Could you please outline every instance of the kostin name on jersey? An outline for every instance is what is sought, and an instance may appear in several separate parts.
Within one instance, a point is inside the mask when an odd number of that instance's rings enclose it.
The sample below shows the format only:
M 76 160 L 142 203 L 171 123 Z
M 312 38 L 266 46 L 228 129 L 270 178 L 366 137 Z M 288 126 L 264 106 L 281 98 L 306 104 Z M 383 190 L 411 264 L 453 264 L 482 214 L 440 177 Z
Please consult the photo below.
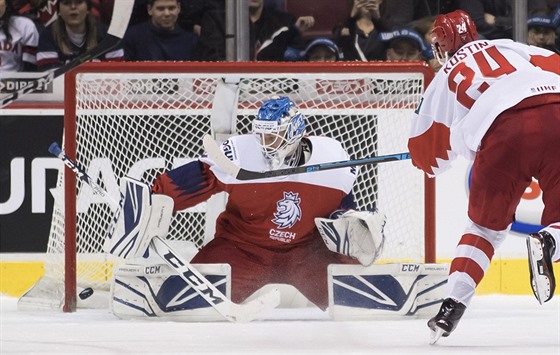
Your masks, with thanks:
M 445 64 L 443 70 L 447 75 L 453 68 L 456 65 L 462 60 L 471 55 L 489 46 L 489 41 L 481 41 L 479 42 L 473 42 L 466 45 L 457 51 Z

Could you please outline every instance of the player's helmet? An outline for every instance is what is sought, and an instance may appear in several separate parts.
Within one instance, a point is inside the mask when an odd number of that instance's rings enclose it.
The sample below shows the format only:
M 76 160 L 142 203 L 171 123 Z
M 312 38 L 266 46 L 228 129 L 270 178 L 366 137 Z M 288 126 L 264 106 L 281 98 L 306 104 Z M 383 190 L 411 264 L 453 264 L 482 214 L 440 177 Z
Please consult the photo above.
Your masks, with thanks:
M 267 100 L 263 103 L 258 112 L 257 118 L 253 122 L 253 133 L 255 136 L 270 169 L 276 169 L 284 163 L 291 165 L 297 163 L 298 157 L 297 151 L 301 140 L 305 133 L 305 118 L 292 101 L 286 97 L 280 97 Z
M 442 65 L 447 61 L 448 57 L 456 52 L 464 45 L 470 42 L 478 39 L 478 34 L 474 22 L 468 14 L 460 9 L 449 13 L 438 15 L 435 19 L 431 33 L 432 41 L 432 47 L 435 57 Z

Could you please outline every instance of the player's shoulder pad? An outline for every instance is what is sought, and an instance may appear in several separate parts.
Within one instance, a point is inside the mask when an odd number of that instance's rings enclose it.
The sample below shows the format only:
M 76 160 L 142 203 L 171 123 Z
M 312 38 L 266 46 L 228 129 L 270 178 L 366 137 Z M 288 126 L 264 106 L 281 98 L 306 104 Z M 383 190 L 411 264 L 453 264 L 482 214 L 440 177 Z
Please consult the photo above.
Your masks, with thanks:
M 322 155 L 326 152 L 328 152 L 329 161 L 344 160 L 349 159 L 349 155 L 342 145 L 338 140 L 329 137 L 321 136 L 307 136 L 306 138 L 311 142 L 313 149 L 313 153 L 316 154 Z
M 255 138 L 251 135 L 240 135 L 238 136 L 232 136 L 222 143 L 220 147 L 224 155 L 230 160 L 238 164 L 243 154 L 247 149 L 251 150 L 257 148 Z

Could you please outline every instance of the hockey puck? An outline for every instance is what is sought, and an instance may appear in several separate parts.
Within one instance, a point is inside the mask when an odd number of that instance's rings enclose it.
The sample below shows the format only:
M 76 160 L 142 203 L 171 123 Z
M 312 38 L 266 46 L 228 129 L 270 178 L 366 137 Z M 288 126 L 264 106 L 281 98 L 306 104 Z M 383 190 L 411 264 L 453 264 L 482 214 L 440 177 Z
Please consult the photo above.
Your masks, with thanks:
M 92 288 L 86 288 L 79 293 L 79 298 L 82 300 L 84 300 L 90 297 L 93 293 L 94 292 Z

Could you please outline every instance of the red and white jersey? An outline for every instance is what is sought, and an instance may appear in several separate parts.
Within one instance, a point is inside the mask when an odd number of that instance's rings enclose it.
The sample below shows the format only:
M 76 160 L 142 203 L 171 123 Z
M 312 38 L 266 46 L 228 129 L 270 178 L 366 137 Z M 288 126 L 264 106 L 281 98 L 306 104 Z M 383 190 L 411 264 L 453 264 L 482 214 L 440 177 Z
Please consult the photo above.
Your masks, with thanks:
M 162 193 L 173 197 L 175 204 L 175 210 L 181 210 L 195 205 L 207 199 L 213 194 L 224 191 L 229 195 L 225 209 L 216 221 L 216 237 L 221 237 L 270 249 L 281 250 L 307 243 L 309 239 L 318 237 L 314 217 L 327 217 L 343 204 L 343 199 L 350 193 L 356 177 L 356 168 L 335 169 L 317 172 L 248 181 L 238 180 L 224 172 L 209 157 L 203 157 L 199 160 L 170 171 L 158 177 L 152 189 L 156 193 Z M 247 170 L 264 171 L 268 168 L 255 138 L 251 134 L 229 138 L 221 147 L 225 155 L 237 165 Z M 311 165 L 349 159 L 348 155 L 339 142 L 328 137 L 309 137 L 312 147 L 312 153 L 307 163 Z
M 408 145 L 414 165 L 432 176 L 442 172 L 447 169 L 454 158 L 460 155 L 472 160 L 480 145 L 482 139 L 498 115 L 528 97 L 549 93 L 560 93 L 560 56 L 550 51 L 537 47 L 521 44 L 508 39 L 474 41 L 464 46 L 445 63 L 428 87 L 415 113 L 410 137 Z
M 10 16 L 10 20 L 9 28 L 12 39 L 9 41 L 4 31 L 0 31 L 0 72 L 16 72 L 23 70 L 23 62 L 27 62 L 32 64 L 36 64 L 36 55 L 39 38 L 38 30 L 32 20 L 21 16 Z

